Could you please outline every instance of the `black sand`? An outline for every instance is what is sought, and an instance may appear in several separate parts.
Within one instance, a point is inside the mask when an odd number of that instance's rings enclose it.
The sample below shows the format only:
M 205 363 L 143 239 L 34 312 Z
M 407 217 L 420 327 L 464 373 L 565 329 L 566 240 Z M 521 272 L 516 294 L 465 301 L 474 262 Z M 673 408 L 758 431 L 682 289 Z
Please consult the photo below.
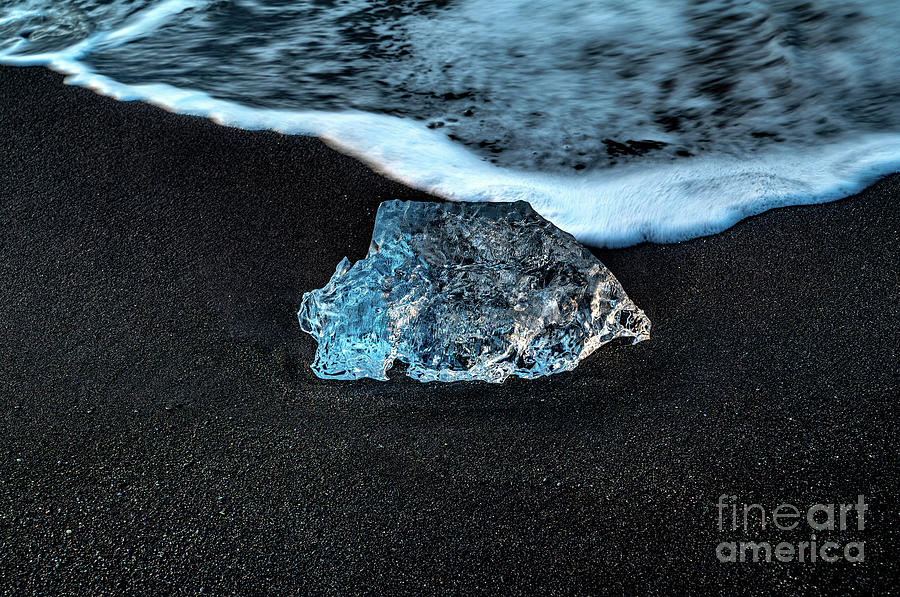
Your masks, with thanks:
M 309 139 L 234 130 L 137 103 L 121 103 L 61 84 L 61 77 L 43 69 L 0 69 L 0 347 L 0 582 L 7 593 L 210 592 L 478 592 L 664 592 L 675 587 L 740 591 L 898 589 L 897 517 L 898 273 L 900 176 L 888 177 L 858 196 L 832 204 L 778 210 L 746 221 L 722 234 L 689 242 L 598 253 L 655 323 L 650 342 L 603 348 L 572 373 L 503 385 L 325 382 L 309 372 L 315 342 L 300 332 L 294 315 L 303 292 L 323 285 L 342 256 L 363 257 L 378 203 L 389 198 L 428 199 Z M 718 532 L 715 502 L 722 493 L 765 505 L 852 502 L 862 492 L 871 506 L 865 530 L 818 536 L 866 540 L 864 564 L 722 564 L 714 556 L 719 541 L 748 540 L 739 532 Z M 754 540 L 809 540 L 809 528 L 791 533 L 755 532 Z

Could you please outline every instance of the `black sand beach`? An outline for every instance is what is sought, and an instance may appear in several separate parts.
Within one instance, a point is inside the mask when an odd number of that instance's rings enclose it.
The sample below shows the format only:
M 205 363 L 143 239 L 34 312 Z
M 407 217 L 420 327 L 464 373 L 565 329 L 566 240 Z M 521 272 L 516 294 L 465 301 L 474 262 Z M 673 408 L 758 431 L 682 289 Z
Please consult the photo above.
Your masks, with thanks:
M 429 199 L 310 139 L 236 130 L 62 85 L 62 77 L 44 69 L 0 69 L 0 346 L 0 584 L 6 593 L 144 593 L 364 592 L 665 593 L 675 588 L 744 592 L 898 590 L 897 504 L 898 286 L 900 176 L 888 177 L 854 198 L 825 205 L 780 209 L 746 221 L 720 235 L 672 245 L 597 252 L 654 323 L 651 341 L 602 348 L 570 374 L 503 384 L 422 384 L 402 377 L 392 382 L 323 382 L 308 370 L 316 343 L 300 331 L 295 316 L 302 294 L 325 283 L 342 256 L 364 257 L 377 205 L 387 199 Z M 716 503 L 721 493 L 761 505 L 855 502 L 859 493 L 871 504 L 865 530 L 818 536 L 866 541 L 864 563 L 720 563 L 714 550 L 721 540 L 809 541 L 809 528 L 791 533 L 718 531 Z

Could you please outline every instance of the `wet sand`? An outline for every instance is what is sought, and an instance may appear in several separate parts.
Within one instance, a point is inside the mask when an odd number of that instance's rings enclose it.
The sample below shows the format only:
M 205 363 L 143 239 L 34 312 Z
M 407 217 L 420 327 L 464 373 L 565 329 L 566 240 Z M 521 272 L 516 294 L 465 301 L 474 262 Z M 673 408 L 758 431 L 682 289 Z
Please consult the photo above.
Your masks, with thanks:
M 0 577 L 9 594 L 31 593 L 292 592 L 599 592 L 732 589 L 747 593 L 804 590 L 898 589 L 897 514 L 898 277 L 900 176 L 887 177 L 855 197 L 825 205 L 779 209 L 745 221 L 722 234 L 681 243 L 596 252 L 654 323 L 650 342 L 601 348 L 572 373 L 507 384 L 321 381 L 308 370 L 316 344 L 299 330 L 295 316 L 303 292 L 324 285 L 342 256 L 364 257 L 378 204 L 387 199 L 434 199 L 386 179 L 313 139 L 231 129 L 138 103 L 121 103 L 61 84 L 62 77 L 46 70 L 1 68 L 0 73 L 0 270 L 0 345 Z M 716 502 L 722 493 L 763 505 L 853 502 L 863 493 L 870 508 L 865 531 L 819 533 L 818 540 L 866 540 L 864 564 L 722 564 L 714 553 L 720 541 L 809 541 L 809 530 L 718 531 Z

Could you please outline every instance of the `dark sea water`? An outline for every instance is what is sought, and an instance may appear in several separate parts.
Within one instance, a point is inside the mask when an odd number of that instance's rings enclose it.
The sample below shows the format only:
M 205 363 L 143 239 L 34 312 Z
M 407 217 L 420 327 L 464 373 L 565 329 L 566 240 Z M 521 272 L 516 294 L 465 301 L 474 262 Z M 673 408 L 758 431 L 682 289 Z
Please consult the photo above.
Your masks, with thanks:
M 837 199 L 900 166 L 900 8 L 898 0 L 846 1 L 489 0 L 387 1 L 15 0 L 0 3 L 0 63 L 41 64 L 72 74 L 70 81 L 122 99 L 144 99 L 177 111 L 206 116 L 229 125 L 319 136 L 395 178 L 451 198 L 475 200 L 528 200 L 539 212 L 587 243 L 615 246 L 646 240 L 672 241 L 722 230 L 741 218 L 775 206 Z

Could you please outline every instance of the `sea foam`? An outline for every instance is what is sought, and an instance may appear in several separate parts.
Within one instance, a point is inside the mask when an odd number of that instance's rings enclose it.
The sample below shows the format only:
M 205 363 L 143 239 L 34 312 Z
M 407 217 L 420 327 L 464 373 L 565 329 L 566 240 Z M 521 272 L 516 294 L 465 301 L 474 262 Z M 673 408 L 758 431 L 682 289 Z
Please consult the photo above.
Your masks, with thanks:
M 317 136 L 390 177 L 450 199 L 474 201 L 528 201 L 538 213 L 587 244 L 615 247 L 646 241 L 671 242 L 721 231 L 743 218 L 779 206 L 828 201 L 855 193 L 878 177 L 900 169 L 900 76 L 889 33 L 900 21 L 887 2 L 826 3 L 818 13 L 799 2 L 751 2 L 739 10 L 724 2 L 687 12 L 658 1 L 604 2 L 602 8 L 576 0 L 559 3 L 466 0 L 438 9 L 412 2 L 386 13 L 378 2 L 343 2 L 328 10 L 260 3 L 169 0 L 161 2 L 20 2 L 0 10 L 0 62 L 15 65 L 44 65 L 69 75 L 66 81 L 121 100 L 144 100 L 172 111 L 210 118 L 224 125 Z M 220 42 L 226 44 L 218 52 L 205 49 Z

